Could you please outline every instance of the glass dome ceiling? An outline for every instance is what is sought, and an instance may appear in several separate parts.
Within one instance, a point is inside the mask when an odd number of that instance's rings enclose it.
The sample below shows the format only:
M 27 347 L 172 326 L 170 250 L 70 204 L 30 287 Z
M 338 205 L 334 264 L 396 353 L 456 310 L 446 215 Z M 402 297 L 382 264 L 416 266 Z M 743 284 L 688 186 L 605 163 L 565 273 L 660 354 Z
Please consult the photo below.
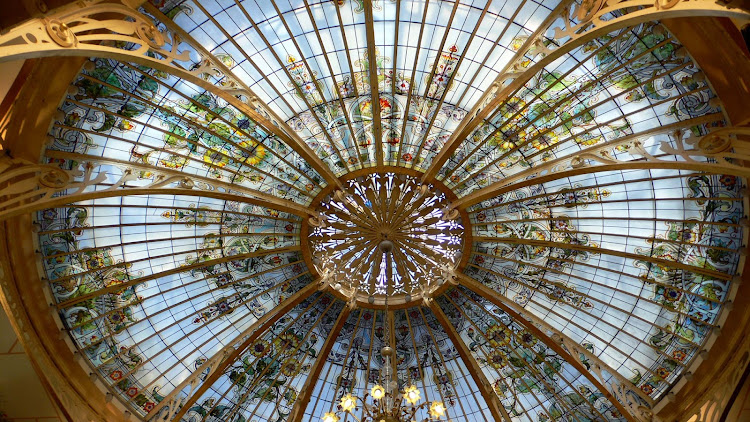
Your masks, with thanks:
M 568 40 L 554 34 L 583 20 L 554 1 L 357 1 L 151 0 L 140 9 L 182 54 L 179 66 L 200 79 L 117 59 L 91 58 L 72 83 L 53 127 L 44 162 L 80 171 L 91 199 L 41 211 L 37 215 L 43 272 L 67 332 L 96 377 L 136 416 L 145 420 L 224 421 L 316 420 L 348 392 L 361 396 L 380 369 L 385 324 L 391 326 L 399 383 L 417 385 L 427 400 L 443 400 L 451 421 L 635 421 L 669 391 L 703 348 L 729 298 L 743 240 L 741 178 L 650 161 L 678 163 L 684 136 L 699 137 L 727 123 L 703 74 L 674 37 L 657 22 L 635 23 L 586 40 L 562 52 L 555 49 Z M 392 264 L 377 251 L 377 243 L 388 237 L 395 243 Z M 120 186 L 130 194 L 113 196 L 107 192 Z M 389 314 L 382 305 L 385 295 L 393 300 Z M 158 189 L 175 183 L 180 192 Z

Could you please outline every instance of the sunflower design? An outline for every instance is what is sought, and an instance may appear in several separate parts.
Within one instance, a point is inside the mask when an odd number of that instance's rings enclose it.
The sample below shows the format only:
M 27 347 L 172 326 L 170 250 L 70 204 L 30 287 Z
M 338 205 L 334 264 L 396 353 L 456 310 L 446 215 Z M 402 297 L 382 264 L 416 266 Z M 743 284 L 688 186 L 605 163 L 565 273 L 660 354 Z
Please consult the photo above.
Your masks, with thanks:
M 301 372 L 302 366 L 301 362 L 293 358 L 289 358 L 284 361 L 281 366 L 280 370 L 282 374 L 288 377 L 293 377 Z
M 487 361 L 489 365 L 498 370 L 503 368 L 507 365 L 505 357 L 503 352 L 498 349 L 493 349 L 487 357 Z
M 290 331 L 286 331 L 279 336 L 275 341 L 275 345 L 282 353 L 287 354 L 291 354 L 295 352 L 299 347 L 301 342 L 299 337 Z
M 253 166 L 258 164 L 263 161 L 267 153 L 265 147 L 254 141 L 247 140 L 239 143 L 238 146 L 243 149 L 236 151 L 237 159 L 245 164 Z
M 538 339 L 531 333 L 527 330 L 523 330 L 519 335 L 519 342 L 525 347 L 530 348 L 534 346 L 537 342 Z
M 487 331 L 486 336 L 491 346 L 497 348 L 510 344 L 511 337 L 510 333 L 507 327 L 500 325 L 492 325 Z
M 203 156 L 203 161 L 208 164 L 216 167 L 223 168 L 228 164 L 229 164 L 230 160 L 228 156 L 218 151 L 207 150 Z
M 251 347 L 250 352 L 255 356 L 260 357 L 264 356 L 270 352 L 271 345 L 268 341 L 264 340 L 259 340 L 254 343 Z

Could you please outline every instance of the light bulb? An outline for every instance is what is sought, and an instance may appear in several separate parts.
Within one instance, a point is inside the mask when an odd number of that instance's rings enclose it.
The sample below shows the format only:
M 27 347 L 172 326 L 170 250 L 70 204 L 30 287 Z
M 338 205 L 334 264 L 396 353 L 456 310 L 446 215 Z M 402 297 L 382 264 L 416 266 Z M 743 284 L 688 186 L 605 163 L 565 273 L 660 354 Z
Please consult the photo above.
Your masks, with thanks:
M 421 394 L 415 385 L 411 385 L 404 390 L 403 397 L 409 404 L 413 405 L 417 403 L 420 399 Z
M 371 395 L 374 399 L 378 400 L 382 399 L 385 395 L 385 388 L 380 385 L 375 385 L 371 390 Z
M 341 398 L 340 404 L 342 408 L 343 411 L 347 412 L 351 412 L 356 406 L 357 402 L 357 398 L 351 395 L 352 394 L 347 394 Z
M 446 408 L 443 403 L 444 402 L 437 401 L 433 402 L 432 401 L 429 412 L 432 417 L 437 418 L 441 417 L 441 416 L 445 415 L 446 409 Z
M 333 413 L 325 413 L 322 419 L 322 422 L 338 422 L 340 418 Z

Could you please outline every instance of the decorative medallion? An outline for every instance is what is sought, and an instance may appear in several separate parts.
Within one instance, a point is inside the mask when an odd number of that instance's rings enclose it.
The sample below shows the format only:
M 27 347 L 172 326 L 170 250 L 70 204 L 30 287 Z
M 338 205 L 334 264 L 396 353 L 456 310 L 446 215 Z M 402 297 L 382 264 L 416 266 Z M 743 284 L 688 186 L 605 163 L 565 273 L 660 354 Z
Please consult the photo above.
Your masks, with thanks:
M 360 301 L 382 304 L 388 295 L 392 303 L 408 302 L 419 297 L 431 297 L 445 282 L 454 280 L 454 270 L 460 262 L 464 245 L 464 227 L 459 212 L 451 210 L 446 194 L 436 186 L 422 184 L 419 178 L 410 175 L 390 173 L 377 173 L 349 180 L 344 190 L 337 190 L 323 199 L 319 204 L 320 218 L 310 218 L 309 245 L 314 265 L 325 281 L 342 294 Z

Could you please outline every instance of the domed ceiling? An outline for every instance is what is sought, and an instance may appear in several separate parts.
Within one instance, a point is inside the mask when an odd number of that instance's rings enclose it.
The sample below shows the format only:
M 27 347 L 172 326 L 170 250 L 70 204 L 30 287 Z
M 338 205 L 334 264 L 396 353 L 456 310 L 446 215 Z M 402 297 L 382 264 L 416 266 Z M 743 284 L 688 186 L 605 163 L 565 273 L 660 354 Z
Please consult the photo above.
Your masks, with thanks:
M 538 1 L 276 0 L 152 0 L 139 9 L 166 38 L 167 50 L 183 53 L 172 64 L 197 77 L 112 58 L 91 58 L 72 83 L 53 127 L 43 162 L 78 171 L 90 199 L 37 212 L 41 266 L 67 333 L 97 379 L 134 415 L 145 420 L 238 421 L 317 420 L 349 392 L 361 397 L 384 365 L 379 351 L 387 342 L 396 348 L 395 368 L 400 386 L 416 384 L 426 400 L 443 400 L 451 421 L 635 421 L 664 397 L 703 349 L 730 294 L 743 243 L 741 179 L 699 166 L 713 161 L 682 155 L 686 143 L 728 124 L 704 75 L 675 38 L 660 23 L 635 21 L 579 38 L 600 5 Z M 600 23 L 623 16 L 615 10 L 597 15 Z M 701 149 L 722 148 L 703 138 Z M 130 190 L 127 194 L 108 195 L 112 189 Z M 108 44 L 131 49 L 126 40 Z

